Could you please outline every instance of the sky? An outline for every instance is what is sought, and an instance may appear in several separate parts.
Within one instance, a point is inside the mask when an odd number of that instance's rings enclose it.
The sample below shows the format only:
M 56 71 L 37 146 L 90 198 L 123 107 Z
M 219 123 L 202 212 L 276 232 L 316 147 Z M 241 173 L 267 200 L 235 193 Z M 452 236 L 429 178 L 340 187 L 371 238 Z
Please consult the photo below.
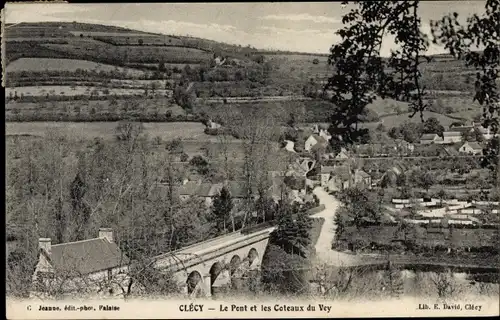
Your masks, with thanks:
M 143 3 L 139 4 L 129 3 L 72 4 L 62 3 L 42 3 L 6 3 L 3 17 L 5 23 L 53 21 L 73 21 L 121 26 L 143 31 L 175 35 L 188 35 L 245 46 L 249 45 L 261 49 L 273 49 L 317 53 L 328 53 L 330 46 L 341 39 L 334 32 L 342 27 L 341 18 L 350 9 L 337 2 L 249 3 Z M 430 31 L 429 22 L 453 11 L 464 17 L 474 13 L 482 13 L 485 1 L 423 1 L 419 9 L 422 20 L 422 29 L 426 32 Z M 387 55 L 395 44 L 390 40 L 386 40 L 382 49 L 383 55 Z M 427 53 L 432 54 L 444 52 L 442 48 L 433 45 Z

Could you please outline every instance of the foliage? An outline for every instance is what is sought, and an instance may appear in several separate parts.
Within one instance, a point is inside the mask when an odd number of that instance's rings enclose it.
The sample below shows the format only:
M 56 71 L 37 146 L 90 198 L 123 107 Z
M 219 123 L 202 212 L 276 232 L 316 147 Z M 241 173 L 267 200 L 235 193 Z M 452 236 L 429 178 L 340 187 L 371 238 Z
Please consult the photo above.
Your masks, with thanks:
M 135 264 L 146 265 L 151 257 L 191 243 L 201 241 L 213 235 L 205 204 L 199 201 L 182 202 L 176 197 L 174 188 L 179 182 L 181 175 L 168 157 L 151 157 L 150 145 L 139 139 L 133 145 L 118 141 L 98 139 L 87 145 L 75 143 L 56 132 L 47 132 L 43 140 L 34 139 L 24 140 L 18 143 L 8 143 L 6 188 L 7 192 L 6 221 L 8 225 L 18 226 L 16 232 L 18 243 L 17 248 L 9 251 L 8 294 L 26 295 L 30 288 L 32 276 L 37 259 L 37 246 L 39 237 L 50 237 L 58 243 L 95 237 L 100 227 L 111 227 L 115 233 L 116 240 L 124 252 Z M 126 274 L 141 277 L 136 271 L 128 270 Z M 78 159 L 77 164 L 66 160 L 70 157 Z M 15 154 L 23 155 L 14 160 Z M 164 187 L 157 186 L 161 180 Z
M 391 128 L 388 133 L 389 136 L 394 139 L 403 139 L 409 143 L 413 143 L 418 142 L 422 133 L 424 129 L 422 124 L 419 124 L 408 121 L 404 121 L 400 126 Z
M 483 151 L 483 155 L 481 163 L 482 167 L 489 169 L 492 173 L 495 182 L 500 176 L 499 172 L 500 164 L 499 158 L 500 156 L 500 137 L 495 137 L 487 143 L 487 147 Z
M 144 128 L 143 124 L 139 122 L 134 122 L 125 121 L 118 123 L 118 124 L 115 130 L 116 134 L 116 138 L 121 141 L 128 141 L 132 142 L 136 140 L 143 132 Z
M 339 199 L 342 203 L 345 210 L 346 214 L 355 226 L 360 227 L 365 224 L 370 223 L 378 223 L 381 221 L 382 209 L 378 200 L 370 193 L 366 190 L 356 187 L 352 187 L 342 191 L 339 195 Z
M 426 134 L 433 133 L 437 134 L 441 137 L 443 137 L 443 133 L 445 130 L 444 128 L 435 117 L 430 117 L 424 122 L 423 127 L 423 133 Z
M 388 96 L 400 100 L 409 101 L 413 115 L 420 111 L 420 118 L 424 123 L 423 112 L 428 106 L 424 101 L 425 91 L 420 82 L 421 75 L 419 67 L 423 59 L 427 59 L 424 54 L 428 47 L 428 38 L 421 30 L 421 20 L 418 14 L 419 1 L 387 1 L 382 3 L 362 2 L 358 3 L 356 8 L 344 15 L 342 21 L 346 26 L 336 32 L 342 39 L 341 43 L 332 46 L 329 63 L 336 68 L 326 87 L 334 91 L 332 101 L 337 106 L 331 119 L 332 124 L 331 129 L 332 135 L 345 143 L 351 143 L 358 140 L 360 132 L 367 129 L 358 129 L 359 117 L 367 105 L 375 99 L 377 95 L 383 97 Z M 432 22 L 433 42 L 445 45 L 452 55 L 459 59 L 464 59 L 467 66 L 472 66 L 477 70 L 474 101 L 478 101 L 483 107 L 483 121 L 485 127 L 491 127 L 494 133 L 499 129 L 498 116 L 499 100 L 497 86 L 499 59 L 499 35 L 496 31 L 500 19 L 498 14 L 499 0 L 487 0 L 485 7 L 485 12 L 481 17 L 475 14 L 468 18 L 466 27 L 458 19 L 458 14 L 454 13 L 444 17 L 440 21 Z M 380 55 L 383 37 L 388 34 L 393 35 L 399 48 L 392 51 L 389 59 L 383 60 Z M 433 131 L 440 131 L 440 128 L 433 127 Z M 484 49 L 480 53 L 476 48 Z
M 418 1 L 408 1 L 404 2 L 388 2 L 380 3 L 360 2 L 357 8 L 344 15 L 342 21 L 346 26 L 336 32 L 342 37 L 342 42 L 333 46 L 330 51 L 329 63 L 335 67 L 335 72 L 329 80 L 327 87 L 333 91 L 332 101 L 337 107 L 331 119 L 332 123 L 331 130 L 333 136 L 341 138 L 346 143 L 357 141 L 360 133 L 367 129 L 358 129 L 358 123 L 363 112 L 368 104 L 375 100 L 377 95 L 393 97 L 402 100 L 409 101 L 414 113 L 423 112 L 426 107 L 422 99 L 423 92 L 419 80 L 421 76 L 417 68 L 422 63 L 422 53 L 428 48 L 428 42 L 425 35 L 420 30 L 420 20 L 417 14 Z M 391 34 L 395 36 L 395 41 L 400 44 L 400 48 L 392 51 L 390 57 L 385 62 L 381 56 L 381 50 L 384 34 Z
M 420 170 L 421 169 L 416 169 L 418 170 L 413 170 L 411 174 L 411 182 L 416 186 L 420 187 L 424 189 L 428 192 L 429 188 L 435 184 L 436 180 L 435 176 L 432 172 Z
M 166 143 L 166 148 L 169 152 L 174 153 L 182 153 L 184 149 L 182 140 L 180 138 L 176 138 Z
M 214 198 L 212 208 L 212 213 L 217 227 L 219 232 L 226 232 L 226 224 L 232 216 L 233 205 L 231 197 L 229 190 L 225 187 L 223 187 L 218 195 Z M 234 228 L 234 220 L 233 223 L 233 231 L 235 231 Z
M 208 174 L 209 168 L 209 164 L 206 159 L 199 155 L 195 155 L 197 156 L 192 157 L 189 163 L 190 163 L 191 166 L 195 167 L 198 172 L 203 175 Z
M 300 209 L 296 206 L 285 205 L 284 209 L 278 217 L 278 223 L 276 228 L 271 235 L 271 242 L 279 246 L 289 254 L 296 254 L 304 258 L 308 256 L 308 247 L 310 243 L 310 230 L 312 226 L 312 222 L 304 210 Z

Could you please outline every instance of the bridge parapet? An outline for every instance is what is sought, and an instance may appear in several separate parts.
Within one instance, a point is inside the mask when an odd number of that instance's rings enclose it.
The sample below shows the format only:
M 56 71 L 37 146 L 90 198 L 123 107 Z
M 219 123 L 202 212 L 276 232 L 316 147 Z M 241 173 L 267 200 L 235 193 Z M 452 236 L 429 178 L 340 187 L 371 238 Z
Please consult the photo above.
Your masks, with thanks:
M 163 270 L 167 269 L 173 272 L 177 272 L 181 270 L 189 268 L 196 265 L 203 265 L 208 264 L 215 259 L 226 254 L 262 241 L 268 238 L 275 227 L 271 227 L 251 234 L 246 235 L 239 233 L 234 233 L 226 237 L 219 238 L 215 241 L 208 241 L 197 246 L 190 246 L 174 252 L 164 254 L 156 257 L 154 267 Z

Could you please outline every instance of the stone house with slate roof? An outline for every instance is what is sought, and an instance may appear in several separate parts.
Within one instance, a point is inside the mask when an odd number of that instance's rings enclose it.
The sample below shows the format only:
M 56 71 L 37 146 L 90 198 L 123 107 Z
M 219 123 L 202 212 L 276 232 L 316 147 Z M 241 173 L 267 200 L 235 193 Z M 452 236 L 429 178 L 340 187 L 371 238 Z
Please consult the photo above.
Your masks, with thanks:
M 50 238 L 39 238 L 39 258 L 32 279 L 33 287 L 30 296 L 58 294 L 69 294 L 73 292 L 102 293 L 106 294 L 121 293 L 114 288 L 116 284 L 127 285 L 129 278 L 127 272 L 131 260 L 123 253 L 113 239 L 113 231 L 108 228 L 101 228 L 97 238 L 52 245 Z

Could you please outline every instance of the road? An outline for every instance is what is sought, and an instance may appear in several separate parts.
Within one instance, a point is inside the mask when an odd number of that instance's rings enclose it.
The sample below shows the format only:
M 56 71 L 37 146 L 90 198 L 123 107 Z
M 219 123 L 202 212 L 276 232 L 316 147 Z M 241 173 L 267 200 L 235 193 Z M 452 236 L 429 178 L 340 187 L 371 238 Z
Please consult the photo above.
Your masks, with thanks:
M 336 198 L 329 194 L 321 187 L 316 187 L 313 192 L 319 199 L 320 203 L 325 205 L 325 210 L 311 216 L 312 217 L 321 217 L 325 219 L 323 226 L 322 226 L 320 234 L 316 244 L 316 254 L 318 262 L 336 266 L 347 266 L 356 264 L 356 257 L 342 252 L 336 251 L 331 248 L 333 239 L 334 239 L 336 227 L 334 221 L 335 216 L 340 203 Z

